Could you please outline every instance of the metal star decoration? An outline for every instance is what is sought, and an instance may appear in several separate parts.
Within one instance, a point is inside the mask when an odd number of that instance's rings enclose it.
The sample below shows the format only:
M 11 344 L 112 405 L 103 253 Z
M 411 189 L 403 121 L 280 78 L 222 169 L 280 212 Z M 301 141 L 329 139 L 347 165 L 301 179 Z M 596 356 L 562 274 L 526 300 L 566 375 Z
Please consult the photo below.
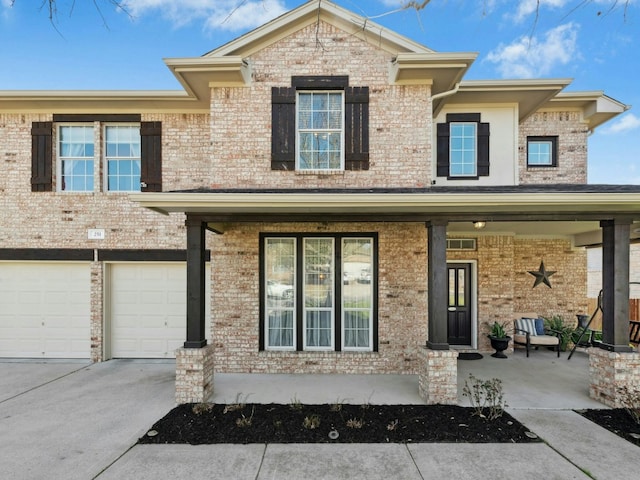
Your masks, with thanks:
M 545 283 L 544 284 L 551 288 L 551 283 L 550 285 L 549 277 L 557 271 L 547 271 L 545 268 L 544 263 L 542 260 L 538 271 L 528 271 L 528 273 L 536 277 L 536 279 L 532 288 L 534 288 L 541 283 Z

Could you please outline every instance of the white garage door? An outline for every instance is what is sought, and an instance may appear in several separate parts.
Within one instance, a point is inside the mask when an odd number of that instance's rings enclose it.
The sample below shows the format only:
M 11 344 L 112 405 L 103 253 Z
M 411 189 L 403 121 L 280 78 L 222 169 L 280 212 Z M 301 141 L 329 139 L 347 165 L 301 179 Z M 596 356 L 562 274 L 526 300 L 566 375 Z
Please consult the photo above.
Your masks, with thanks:
M 109 290 L 110 294 L 109 311 L 111 334 L 111 358 L 174 358 L 176 349 L 182 346 L 186 338 L 186 265 L 182 263 L 115 263 L 109 265 Z M 207 270 L 207 284 L 209 275 Z
M 90 265 L 75 263 L 9 262 L 0 262 L 0 357 L 47 358 L 90 358 Z

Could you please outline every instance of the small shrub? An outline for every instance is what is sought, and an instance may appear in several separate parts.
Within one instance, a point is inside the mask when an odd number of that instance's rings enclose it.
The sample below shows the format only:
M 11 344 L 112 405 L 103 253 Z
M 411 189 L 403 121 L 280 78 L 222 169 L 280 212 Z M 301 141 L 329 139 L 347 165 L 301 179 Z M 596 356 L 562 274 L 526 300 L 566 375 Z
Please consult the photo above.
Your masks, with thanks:
M 249 396 L 245 396 L 245 401 L 241 401 L 242 395 L 243 394 L 239 393 L 236 396 L 235 401 L 234 403 L 226 405 L 223 411 L 223 414 L 240 410 L 244 409 L 246 398 Z
M 618 391 L 620 404 L 627 412 L 632 418 L 636 424 L 640 424 L 640 389 L 632 389 L 625 385 L 625 386 L 618 388 Z
M 213 410 L 214 404 L 210 403 L 202 402 L 200 403 L 194 404 L 192 407 L 192 412 L 197 415 L 202 415 L 202 414 L 211 412 Z
M 329 408 L 330 411 L 333 412 L 338 412 L 342 411 L 342 409 L 344 402 L 339 398 L 338 398 L 335 403 L 331 404 Z
M 486 380 L 479 379 L 470 374 L 468 380 L 466 380 L 463 388 L 463 396 L 470 398 L 471 407 L 474 409 L 474 414 L 481 417 L 490 420 L 494 420 L 502 416 L 504 409 L 507 405 L 504 399 L 501 380 L 497 378 Z
M 364 426 L 365 422 L 364 419 L 360 418 L 352 418 L 348 420 L 347 419 L 346 425 L 347 427 L 355 429 L 360 429 Z
M 544 317 L 544 324 L 546 329 L 555 331 L 560 333 L 560 351 L 566 351 L 571 340 L 572 334 L 575 330 L 575 328 L 565 323 L 564 318 L 560 315 L 554 315 L 550 318 Z
M 303 426 L 306 429 L 315 429 L 319 427 L 321 422 L 319 415 L 315 414 L 312 415 L 304 417 Z
M 395 420 L 389 423 L 386 428 L 387 428 L 388 431 L 392 431 L 396 430 L 397 427 L 399 422 L 398 419 L 395 419 Z
M 251 414 L 248 418 L 243 414 L 241 414 L 241 417 L 236 419 L 236 425 L 241 428 L 246 428 L 251 426 L 255 410 L 255 406 L 252 410 Z
M 304 407 L 303 406 L 301 402 L 298 398 L 294 396 L 291 400 L 291 401 L 289 405 L 292 410 L 300 410 Z

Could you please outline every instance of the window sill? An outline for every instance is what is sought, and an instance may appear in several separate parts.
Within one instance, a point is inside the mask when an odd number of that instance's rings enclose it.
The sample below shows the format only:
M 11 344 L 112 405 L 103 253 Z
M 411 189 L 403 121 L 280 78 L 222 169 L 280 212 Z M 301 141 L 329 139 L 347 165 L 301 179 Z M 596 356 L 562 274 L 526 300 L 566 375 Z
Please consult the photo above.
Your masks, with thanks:
M 294 172 L 298 175 L 308 175 L 323 176 L 327 176 L 344 175 L 346 171 L 342 170 L 314 170 L 308 169 L 310 170 L 297 170 Z

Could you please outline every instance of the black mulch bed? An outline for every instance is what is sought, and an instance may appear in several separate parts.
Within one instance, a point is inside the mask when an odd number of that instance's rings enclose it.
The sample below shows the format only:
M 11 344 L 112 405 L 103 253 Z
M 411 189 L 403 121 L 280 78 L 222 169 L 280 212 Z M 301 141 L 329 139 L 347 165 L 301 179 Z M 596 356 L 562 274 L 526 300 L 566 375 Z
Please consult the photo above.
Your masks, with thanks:
M 475 410 L 468 407 L 441 405 L 368 405 L 326 404 L 318 405 L 246 404 L 242 405 L 186 404 L 175 408 L 153 425 L 148 433 L 140 439 L 138 443 L 153 444 L 206 444 L 229 443 L 241 444 L 256 443 L 406 443 L 429 442 L 486 443 L 524 443 L 541 441 L 526 435 L 527 429 L 507 413 L 492 421 L 474 414 Z
M 620 408 L 618 409 L 599 409 L 577 410 L 576 412 L 602 427 L 640 447 L 640 424 L 636 423 L 633 418 L 625 409 Z

